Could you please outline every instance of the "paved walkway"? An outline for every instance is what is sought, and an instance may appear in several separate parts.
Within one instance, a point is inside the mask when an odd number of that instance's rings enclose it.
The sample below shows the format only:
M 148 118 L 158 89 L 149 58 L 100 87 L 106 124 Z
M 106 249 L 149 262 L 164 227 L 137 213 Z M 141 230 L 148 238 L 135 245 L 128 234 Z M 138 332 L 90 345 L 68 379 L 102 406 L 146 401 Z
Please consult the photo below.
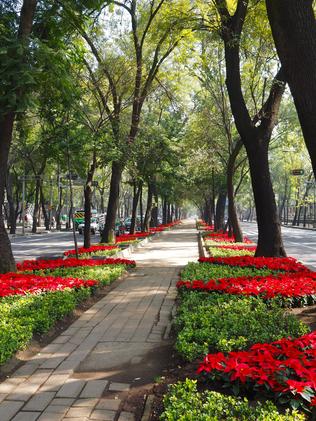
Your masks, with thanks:
M 175 285 L 180 268 L 188 262 L 198 257 L 197 236 L 193 224 L 189 222 L 163 234 L 134 253 L 133 257 L 137 262 L 137 269 L 107 295 L 88 310 L 64 332 L 0 385 L 0 421 L 7 421 L 80 421 L 96 420 L 107 421 L 134 421 L 134 414 L 123 409 L 123 399 L 129 389 L 149 380 L 148 375 L 152 376 L 158 353 L 166 352 L 171 313 L 176 295 Z

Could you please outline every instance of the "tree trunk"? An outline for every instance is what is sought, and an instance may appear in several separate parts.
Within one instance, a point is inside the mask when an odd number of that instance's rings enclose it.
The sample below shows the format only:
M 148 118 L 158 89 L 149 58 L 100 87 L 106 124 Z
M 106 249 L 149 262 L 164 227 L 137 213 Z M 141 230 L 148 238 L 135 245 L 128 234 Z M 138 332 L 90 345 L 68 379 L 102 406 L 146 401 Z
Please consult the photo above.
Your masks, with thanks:
M 114 161 L 112 164 L 112 171 L 110 185 L 109 197 L 108 202 L 106 219 L 105 226 L 102 232 L 101 238 L 101 242 L 104 243 L 113 242 L 114 238 L 114 234 L 116 217 L 118 208 L 119 200 L 119 195 L 120 185 L 122 174 L 123 168 L 120 162 Z
M 167 223 L 170 223 L 171 221 L 171 205 L 169 202 L 167 205 Z
M 268 144 L 265 142 L 254 142 L 252 138 L 252 142 L 246 142 L 246 148 L 249 159 L 250 171 L 254 196 L 256 210 L 258 229 L 258 244 L 255 256 L 276 257 L 282 257 L 286 256 L 282 240 L 281 231 L 277 208 L 270 175 L 268 157 Z M 251 143 L 254 147 L 250 147 Z
M 152 182 L 148 182 L 148 188 L 147 203 L 145 215 L 144 224 L 144 230 L 145 232 L 149 232 L 150 223 L 152 211 L 153 199 L 153 184 Z
M 235 169 L 235 165 L 236 159 L 241 149 L 243 144 L 241 140 L 242 139 L 238 139 L 229 158 L 227 165 L 227 185 L 228 207 L 228 217 L 233 234 L 236 242 L 243 242 L 243 235 L 237 213 L 235 202 L 234 186 L 233 182 Z
M 225 223 L 224 224 L 225 211 L 227 192 L 225 191 L 220 191 L 217 201 L 216 205 L 216 209 L 214 225 L 214 230 L 217 231 L 223 231 Z
M 142 232 L 144 227 L 143 222 L 144 224 L 143 215 L 143 185 L 141 182 L 140 189 L 140 200 L 139 198 L 140 202 L 140 222 L 141 230 Z
M 3 210 L 4 198 L 5 183 L 7 172 L 8 157 L 12 140 L 12 135 L 15 116 L 15 110 L 12 110 L 0 116 L 0 274 L 9 271 L 15 271 L 16 269 L 14 258 L 12 253 L 11 246 L 5 227 L 4 222 Z M 18 39 L 25 39 L 30 35 L 32 28 L 32 24 L 37 2 L 36 0 L 24 0 L 21 10 L 19 27 L 17 35 Z M 13 85 L 8 87 L 8 91 L 14 91 L 18 99 L 21 96 L 22 92 Z
M 40 179 L 36 179 L 36 183 L 35 194 L 34 203 L 33 218 L 32 229 L 32 233 L 36 233 L 37 231 L 38 222 L 39 218 L 39 203 L 40 187 L 41 181 Z
M 15 234 L 16 232 L 16 222 L 17 218 L 16 211 L 13 194 L 12 183 L 12 177 L 9 170 L 7 175 L 6 186 L 7 198 L 9 206 L 9 216 L 8 220 L 9 224 L 10 234 Z
M 282 97 L 285 89 L 284 74 L 280 68 L 271 87 L 268 98 L 255 118 L 251 119 L 246 104 L 241 83 L 240 60 L 240 38 L 248 7 L 248 0 L 238 0 L 235 14 L 231 17 L 225 2 L 217 2 L 219 12 L 221 16 L 222 28 L 221 35 L 224 42 L 225 50 L 226 76 L 226 84 L 232 111 L 237 130 L 245 146 L 249 162 L 252 185 L 254 192 L 258 229 L 258 244 L 255 256 L 273 256 L 277 257 L 286 256 L 282 241 L 280 224 L 270 176 L 268 160 L 268 149 L 273 129 L 277 122 L 277 118 Z
M 156 182 L 153 182 L 152 189 L 153 187 L 153 194 L 155 202 L 155 205 L 152 210 L 152 216 L 150 224 L 151 227 L 157 227 L 159 223 L 158 222 L 158 200 L 157 187 Z
M 84 189 L 84 208 L 85 214 L 84 212 L 85 220 L 84 218 L 85 223 L 84 228 L 84 247 L 88 249 L 91 245 L 91 220 L 92 212 L 91 214 L 92 191 L 92 183 L 96 167 L 96 150 L 94 149 L 93 153 L 92 162 L 87 173 L 86 183 Z
M 312 0 L 266 0 L 266 4 L 270 23 L 274 40 L 280 60 L 284 69 L 286 79 L 292 94 L 298 115 L 305 141 L 312 163 L 315 178 L 316 176 L 316 121 L 315 117 L 316 113 L 316 32 L 315 17 Z
M 165 224 L 167 223 L 167 202 L 166 198 L 163 198 L 162 201 L 163 212 L 162 223 Z
M 45 228 L 47 231 L 50 230 L 50 220 L 49 215 L 46 210 L 45 205 L 45 199 L 43 190 L 43 186 L 41 182 L 40 187 L 40 199 L 42 210 L 43 215 L 44 219 Z
M 138 182 L 138 187 L 136 181 L 134 181 L 133 186 L 134 193 L 133 195 L 132 214 L 130 230 L 130 234 L 134 234 L 135 233 L 137 218 L 137 208 L 138 206 L 142 182 Z
M 63 189 L 60 185 L 58 188 L 58 205 L 56 211 L 56 230 L 61 230 L 61 214 L 63 206 Z
M 102 214 L 104 214 L 105 210 L 104 199 L 105 188 L 99 188 L 100 198 L 100 209 Z

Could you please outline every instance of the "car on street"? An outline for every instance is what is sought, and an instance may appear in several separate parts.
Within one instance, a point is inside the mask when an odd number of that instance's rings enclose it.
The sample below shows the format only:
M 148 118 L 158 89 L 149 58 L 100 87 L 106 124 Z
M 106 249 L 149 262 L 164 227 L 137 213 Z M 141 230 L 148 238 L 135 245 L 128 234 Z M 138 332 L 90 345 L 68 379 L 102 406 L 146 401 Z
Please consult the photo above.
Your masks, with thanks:
M 97 219 L 98 218 L 92 218 L 90 228 L 91 232 L 93 235 L 97 233 L 98 230 L 99 232 L 99 223 Z M 78 225 L 78 232 L 81 236 L 84 232 L 85 223 L 83 222 Z

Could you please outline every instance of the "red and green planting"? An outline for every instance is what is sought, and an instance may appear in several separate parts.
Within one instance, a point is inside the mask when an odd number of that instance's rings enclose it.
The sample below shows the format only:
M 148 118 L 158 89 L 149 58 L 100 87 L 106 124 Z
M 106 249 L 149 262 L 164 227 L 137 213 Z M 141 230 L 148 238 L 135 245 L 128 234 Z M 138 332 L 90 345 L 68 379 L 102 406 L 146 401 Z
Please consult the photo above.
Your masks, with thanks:
M 247 245 L 231 244 L 229 245 L 217 245 L 207 246 L 209 254 L 213 257 L 222 257 L 243 256 L 254 256 L 256 250 L 256 246 Z
M 18 264 L 18 272 L 0 275 L 0 364 L 4 363 L 17 351 L 24 348 L 32 338 L 34 334 L 38 335 L 46 332 L 59 320 L 63 319 L 66 315 L 71 314 L 78 304 L 95 293 L 96 288 L 109 284 L 120 276 L 129 268 L 135 266 L 135 261 L 123 259 L 116 259 L 110 258 L 100 260 L 67 258 L 69 259 L 43 260 L 31 260 Z
M 110 256 L 115 255 L 119 250 L 120 252 L 120 248 L 116 246 L 106 245 L 94 245 L 88 248 L 82 247 L 78 248 L 78 256 L 81 258 L 87 258 L 95 256 Z M 77 250 L 73 249 L 72 250 L 68 250 L 64 252 L 64 256 L 74 256 L 76 255 L 76 251 Z
M 289 307 L 301 307 L 316 304 L 316 274 L 293 258 L 265 258 L 248 255 L 237 255 L 239 251 L 243 251 L 244 245 L 231 245 L 226 243 L 225 249 L 237 253 L 231 256 L 200 258 L 198 263 L 190 263 L 185 267 L 177 284 L 180 300 L 174 324 L 176 335 L 175 347 L 184 360 L 198 364 L 198 383 L 181 382 L 171 388 L 165 399 L 165 411 L 160 419 L 175 420 L 192 413 L 192 419 L 201 420 L 211 419 L 218 420 L 293 420 L 316 419 L 316 333 L 289 311 Z M 221 386 L 228 396 L 217 392 Z M 184 396 L 184 403 L 180 405 L 179 396 Z M 270 412 L 264 409 L 265 405 L 271 406 Z M 251 398 L 251 405 L 245 398 Z

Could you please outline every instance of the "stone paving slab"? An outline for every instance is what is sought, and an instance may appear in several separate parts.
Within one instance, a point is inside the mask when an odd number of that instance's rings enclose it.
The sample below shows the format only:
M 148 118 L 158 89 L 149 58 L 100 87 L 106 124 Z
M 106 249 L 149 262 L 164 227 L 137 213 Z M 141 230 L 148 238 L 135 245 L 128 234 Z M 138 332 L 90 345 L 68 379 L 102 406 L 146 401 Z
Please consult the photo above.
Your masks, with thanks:
M 125 363 L 141 365 L 144 357 L 168 340 L 168 334 L 176 296 L 176 283 L 179 271 L 187 262 L 198 258 L 197 237 L 196 231 L 192 224 L 181 226 L 163 233 L 157 238 L 136 250 L 132 257 L 137 261 L 137 269 L 115 288 L 89 309 L 65 331 L 15 372 L 12 376 L 0 384 L 0 421 L 91 421 L 95 420 L 108 421 L 134 421 L 134 414 L 130 412 L 120 411 L 121 402 L 132 385 L 116 377 L 114 382 L 106 373 L 116 368 L 119 373 Z M 89 372 L 102 372 L 98 379 L 93 380 L 85 375 Z

